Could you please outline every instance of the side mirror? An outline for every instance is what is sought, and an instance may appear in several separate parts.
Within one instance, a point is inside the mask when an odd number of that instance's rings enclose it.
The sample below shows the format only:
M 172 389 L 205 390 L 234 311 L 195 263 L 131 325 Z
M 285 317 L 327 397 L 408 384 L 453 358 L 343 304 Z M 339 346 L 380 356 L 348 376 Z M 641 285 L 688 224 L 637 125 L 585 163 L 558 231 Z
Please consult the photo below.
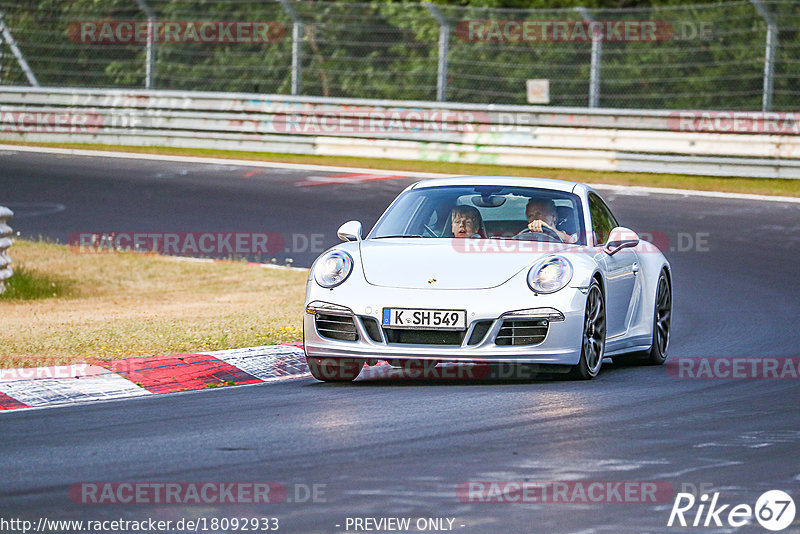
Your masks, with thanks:
M 361 222 L 353 220 L 354 221 L 349 221 L 341 225 L 337 231 L 337 235 L 341 240 L 346 242 L 351 241 L 360 241 L 362 238 L 362 227 Z
M 609 255 L 613 255 L 621 249 L 636 247 L 639 243 L 639 236 L 633 231 L 624 227 L 615 227 L 610 233 L 607 242 L 604 247 L 604 251 Z

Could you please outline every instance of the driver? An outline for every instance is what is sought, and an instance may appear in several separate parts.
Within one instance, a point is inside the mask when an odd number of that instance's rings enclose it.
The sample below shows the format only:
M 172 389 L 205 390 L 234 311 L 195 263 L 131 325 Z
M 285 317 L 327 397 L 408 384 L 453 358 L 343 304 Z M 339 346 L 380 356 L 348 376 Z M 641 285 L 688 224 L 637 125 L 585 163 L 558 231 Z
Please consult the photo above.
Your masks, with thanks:
M 528 231 L 539 233 L 543 233 L 543 228 L 548 228 L 564 243 L 572 244 L 577 242 L 577 237 L 556 229 L 557 212 L 555 204 L 552 199 L 535 198 L 531 198 L 526 206 L 526 215 L 528 222 Z
M 459 205 L 452 209 L 451 218 L 451 227 L 454 237 L 461 237 L 480 238 L 483 226 L 482 222 L 482 218 L 479 211 L 474 207 L 466 205 Z

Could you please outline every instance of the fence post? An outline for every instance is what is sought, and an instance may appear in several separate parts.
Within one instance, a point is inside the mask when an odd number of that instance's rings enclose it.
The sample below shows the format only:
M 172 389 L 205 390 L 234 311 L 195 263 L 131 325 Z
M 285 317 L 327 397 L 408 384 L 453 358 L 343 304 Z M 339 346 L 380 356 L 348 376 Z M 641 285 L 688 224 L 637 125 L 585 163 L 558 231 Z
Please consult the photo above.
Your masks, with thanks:
M 12 276 L 14 270 L 10 267 L 11 259 L 6 250 L 11 246 L 13 242 L 11 238 L 12 233 L 12 229 L 6 224 L 7 220 L 13 216 L 13 212 L 6 207 L 0 206 L 0 293 L 5 292 L 5 281 Z
M 760 0 L 750 0 L 759 14 L 767 24 L 767 29 L 765 51 L 763 88 L 762 111 L 766 112 L 770 110 L 772 106 L 774 67 L 775 51 L 777 47 L 777 22 L 770 12 L 766 9 Z
M 20 66 L 27 78 L 31 86 L 39 87 L 39 83 L 20 50 L 17 45 L 4 20 L 4 15 L 2 11 L 0 11 L 0 34 L 2 37 L 0 41 L 4 40 L 8 44 L 9 48 L 16 58 Z
M 288 0 L 280 0 L 281 5 L 293 21 L 292 38 L 292 74 L 291 95 L 296 96 L 302 92 L 302 68 L 301 53 L 303 25 L 302 20 Z
M 139 7 L 145 14 L 148 20 L 147 31 L 146 57 L 145 89 L 155 89 L 155 42 L 157 37 L 154 33 L 155 29 L 154 25 L 156 20 L 155 12 L 150 7 L 145 0 L 136 0 Z
M 589 94 L 589 108 L 596 108 L 599 106 L 602 51 L 603 32 L 592 25 L 593 19 L 585 7 L 577 7 L 576 9 L 579 13 L 585 22 L 589 22 L 589 28 L 592 33 Z
M 439 10 L 436 6 L 428 2 L 422 2 L 436 20 L 440 27 L 438 53 L 437 97 L 437 101 L 446 101 L 447 81 L 448 57 L 450 29 L 450 25 L 448 20 Z

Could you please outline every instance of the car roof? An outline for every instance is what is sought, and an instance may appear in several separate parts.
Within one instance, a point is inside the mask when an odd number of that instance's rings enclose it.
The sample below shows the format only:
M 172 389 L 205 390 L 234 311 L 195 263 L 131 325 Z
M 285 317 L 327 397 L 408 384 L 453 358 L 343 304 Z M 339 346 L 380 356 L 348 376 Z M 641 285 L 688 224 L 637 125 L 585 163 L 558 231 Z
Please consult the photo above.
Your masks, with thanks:
M 583 185 L 576 182 L 553 179 L 530 177 L 508 176 L 454 176 L 456 177 L 437 178 L 425 180 L 415 183 L 410 189 L 434 187 L 452 186 L 497 185 L 516 187 L 529 187 L 545 189 L 568 192 L 572 192 L 577 185 Z

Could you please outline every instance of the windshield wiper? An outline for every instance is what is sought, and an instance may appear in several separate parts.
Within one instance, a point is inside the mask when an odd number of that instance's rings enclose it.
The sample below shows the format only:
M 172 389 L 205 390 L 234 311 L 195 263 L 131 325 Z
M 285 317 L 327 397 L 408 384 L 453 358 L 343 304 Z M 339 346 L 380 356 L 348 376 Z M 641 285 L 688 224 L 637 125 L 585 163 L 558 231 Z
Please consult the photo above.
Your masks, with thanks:
M 396 235 L 392 235 L 378 236 L 373 238 L 373 239 L 394 238 L 422 238 L 425 236 L 413 234 L 398 234 Z

